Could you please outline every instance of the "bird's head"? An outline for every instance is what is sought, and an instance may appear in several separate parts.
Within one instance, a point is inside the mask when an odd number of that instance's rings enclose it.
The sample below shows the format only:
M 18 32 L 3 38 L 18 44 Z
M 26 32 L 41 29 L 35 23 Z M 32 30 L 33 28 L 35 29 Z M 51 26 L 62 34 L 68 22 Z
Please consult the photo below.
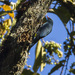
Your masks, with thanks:
M 52 19 L 51 18 L 47 16 L 47 20 L 51 20 L 52 22 Z
M 49 17 L 47 15 L 47 21 L 51 23 L 52 23 L 53 26 L 53 20 Z

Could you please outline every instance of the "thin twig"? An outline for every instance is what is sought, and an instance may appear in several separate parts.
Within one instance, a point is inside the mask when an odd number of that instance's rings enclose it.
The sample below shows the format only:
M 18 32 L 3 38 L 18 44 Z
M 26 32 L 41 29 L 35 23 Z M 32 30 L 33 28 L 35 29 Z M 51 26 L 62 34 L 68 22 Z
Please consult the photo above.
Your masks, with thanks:
M 66 75 L 67 66 L 68 66 L 69 57 L 68 56 L 66 66 L 65 70 L 64 75 Z
M 64 62 L 64 66 L 62 68 L 60 75 L 62 75 L 65 65 L 66 62 Z
M 42 38 L 43 43 L 45 43 L 44 39 Z
M 69 51 L 65 57 L 65 60 L 68 62 L 65 62 L 63 67 L 62 68 L 60 75 L 62 75 L 65 65 L 66 63 L 66 66 L 64 74 L 65 75 L 66 73 L 67 68 L 70 55 L 71 54 L 68 54 L 69 53 L 71 53 L 71 51 Z M 71 50 L 71 48 L 69 49 Z
M 71 21 L 69 21 L 70 27 L 70 31 L 71 33 L 72 29 Z
M 56 5 L 57 7 L 58 2 L 57 1 L 54 7 L 55 10 Z
M 69 31 L 66 26 L 66 24 L 64 24 L 66 30 L 69 35 L 70 35 Z
M 72 21 L 72 24 L 73 28 L 72 26 L 73 30 L 71 31 L 74 31 L 74 23 Z

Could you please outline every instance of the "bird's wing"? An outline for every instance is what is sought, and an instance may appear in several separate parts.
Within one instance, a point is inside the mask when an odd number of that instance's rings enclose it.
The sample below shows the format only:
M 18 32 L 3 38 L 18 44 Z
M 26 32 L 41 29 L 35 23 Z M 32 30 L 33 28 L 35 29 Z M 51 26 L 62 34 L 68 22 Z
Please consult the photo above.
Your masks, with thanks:
M 42 38 L 49 34 L 50 33 L 52 29 L 52 25 L 49 23 L 47 22 L 41 27 L 40 28 L 38 31 L 38 35 Z

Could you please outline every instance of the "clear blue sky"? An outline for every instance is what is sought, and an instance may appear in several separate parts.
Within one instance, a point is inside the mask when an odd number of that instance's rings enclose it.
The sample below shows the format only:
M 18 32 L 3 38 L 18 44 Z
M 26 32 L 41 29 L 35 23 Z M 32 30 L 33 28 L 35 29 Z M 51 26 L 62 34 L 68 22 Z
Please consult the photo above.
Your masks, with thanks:
M 62 22 L 61 21 L 58 17 L 59 16 L 55 16 L 57 15 L 51 13 L 47 13 L 47 14 L 53 21 L 53 27 L 52 31 L 49 35 L 44 38 L 45 41 L 50 41 L 51 40 L 56 42 L 62 44 L 61 52 L 62 50 L 63 52 L 63 40 L 64 42 L 67 36 L 67 33 Z M 35 45 L 31 48 L 30 53 L 30 59 L 28 59 L 27 63 L 28 65 L 32 65 L 33 66 L 35 58 L 35 49 L 36 45 Z M 52 68 L 54 66 L 52 65 L 46 65 L 46 66 L 42 72 L 41 73 L 39 69 L 38 72 L 39 73 L 42 75 L 48 75 L 48 74 Z M 52 74 L 53 75 L 59 75 L 61 70 L 60 68 L 59 70 Z M 69 65 L 71 65 L 71 64 L 74 59 L 74 57 L 73 56 L 69 57 L 72 59 L 69 61 Z M 57 57 L 55 58 L 59 60 L 63 59 L 64 58 L 60 58 L 60 59 L 55 55 Z M 14 2 L 17 0 L 9 0 Z M 32 68 L 31 69 L 32 71 Z M 71 73 L 71 75 L 72 75 L 72 74 Z

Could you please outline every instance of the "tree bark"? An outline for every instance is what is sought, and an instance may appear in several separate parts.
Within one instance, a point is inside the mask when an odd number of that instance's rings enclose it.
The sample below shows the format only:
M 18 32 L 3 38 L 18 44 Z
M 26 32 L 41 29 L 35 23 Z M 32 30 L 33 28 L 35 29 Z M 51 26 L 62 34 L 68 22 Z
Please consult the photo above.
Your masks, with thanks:
M 24 13 L 16 24 L 12 29 L 10 33 L 5 39 L 3 42 L 1 47 L 0 48 L 0 75 L 21 75 L 22 72 L 24 68 L 28 55 L 27 50 L 29 50 L 29 45 L 32 43 L 33 39 L 32 39 L 35 32 L 36 32 L 40 25 L 42 25 L 42 19 L 45 15 L 46 14 L 50 4 L 50 0 L 32 0 L 31 3 L 28 8 Z

